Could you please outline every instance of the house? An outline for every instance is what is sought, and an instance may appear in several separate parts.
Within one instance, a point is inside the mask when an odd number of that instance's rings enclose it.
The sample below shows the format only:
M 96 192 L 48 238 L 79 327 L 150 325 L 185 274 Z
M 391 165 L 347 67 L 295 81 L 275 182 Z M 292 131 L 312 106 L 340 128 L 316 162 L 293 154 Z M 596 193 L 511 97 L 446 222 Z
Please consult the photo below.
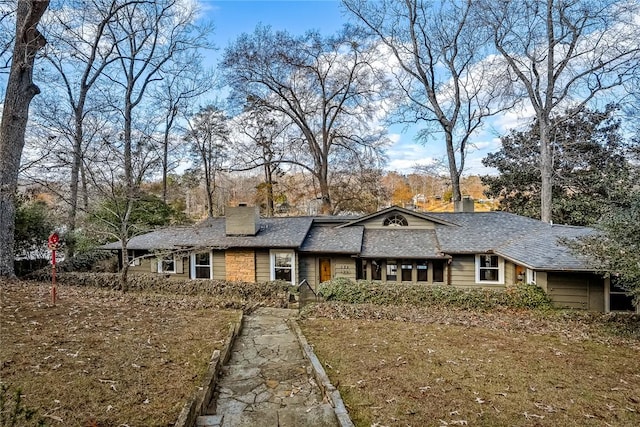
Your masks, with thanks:
M 535 283 L 545 290 L 556 306 L 608 312 L 633 309 L 630 298 L 616 286 L 596 272 L 588 259 L 578 256 L 560 242 L 593 233 L 591 228 L 548 224 L 537 220 L 503 212 L 473 212 L 473 204 L 463 200 L 455 213 L 422 213 L 393 206 L 375 213 L 358 217 L 292 217 L 260 218 L 254 206 L 227 207 L 226 217 L 210 218 L 195 226 L 163 228 L 131 239 L 128 246 L 131 272 L 151 272 L 172 278 L 209 279 L 257 282 L 279 279 L 296 284 L 305 278 L 314 289 L 322 282 L 338 277 L 397 283 L 438 284 L 467 288 L 500 288 L 520 282 Z M 116 242 L 102 248 L 117 250 L 120 244 Z

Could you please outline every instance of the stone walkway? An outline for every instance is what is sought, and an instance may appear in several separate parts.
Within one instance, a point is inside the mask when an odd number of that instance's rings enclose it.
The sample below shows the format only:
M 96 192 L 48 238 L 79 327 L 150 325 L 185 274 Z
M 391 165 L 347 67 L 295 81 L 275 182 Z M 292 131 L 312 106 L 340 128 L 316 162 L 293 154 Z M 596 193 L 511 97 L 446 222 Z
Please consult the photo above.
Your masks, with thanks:
M 254 426 L 258 427 L 331 426 L 339 426 L 332 406 L 324 400 L 313 377 L 310 364 L 304 357 L 297 339 L 286 323 L 287 318 L 296 314 L 294 310 L 267 308 L 260 308 L 253 313 L 244 317 L 242 331 L 235 341 L 229 362 L 223 367 L 221 376 L 217 383 L 214 398 L 214 404 L 209 409 L 209 414 L 198 418 L 197 426 L 208 427 Z

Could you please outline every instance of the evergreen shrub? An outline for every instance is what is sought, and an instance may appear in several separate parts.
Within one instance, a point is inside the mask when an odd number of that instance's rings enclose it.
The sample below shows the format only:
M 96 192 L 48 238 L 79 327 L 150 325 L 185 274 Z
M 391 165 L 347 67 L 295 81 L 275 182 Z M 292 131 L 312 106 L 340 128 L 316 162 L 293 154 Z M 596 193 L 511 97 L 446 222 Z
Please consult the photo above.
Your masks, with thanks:
M 546 309 L 551 308 L 551 301 L 542 288 L 532 284 L 519 284 L 498 290 L 490 289 L 466 289 L 443 285 L 404 284 L 361 281 L 354 281 L 344 278 L 337 278 L 320 285 L 318 294 L 327 301 L 337 301 L 356 304 L 367 303 L 385 305 L 442 306 L 451 306 L 468 309 L 477 309 L 484 310 L 501 307 L 508 308 L 529 308 Z

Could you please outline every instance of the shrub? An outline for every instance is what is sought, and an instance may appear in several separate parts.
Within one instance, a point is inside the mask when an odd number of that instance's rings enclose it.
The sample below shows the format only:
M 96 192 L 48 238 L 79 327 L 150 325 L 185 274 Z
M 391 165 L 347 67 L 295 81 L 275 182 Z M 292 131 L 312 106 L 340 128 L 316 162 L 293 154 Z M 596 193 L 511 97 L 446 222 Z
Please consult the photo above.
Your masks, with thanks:
M 542 288 L 534 284 L 519 284 L 507 288 L 505 292 L 508 296 L 508 305 L 517 308 L 530 308 L 549 309 L 553 306 L 550 298 Z
M 548 297 L 540 287 L 533 285 L 518 285 L 501 290 L 479 289 L 463 289 L 450 286 L 439 285 L 397 284 L 360 281 L 354 282 L 345 278 L 338 278 L 319 285 L 318 294 L 328 301 L 338 301 L 356 304 L 366 303 L 387 305 L 441 306 L 445 305 L 468 309 L 479 309 L 484 310 L 498 307 L 519 308 L 535 308 L 546 309 L 551 307 L 551 303 Z
M 111 253 L 107 251 L 101 251 L 97 250 L 95 251 L 87 252 L 79 254 L 58 264 L 57 269 L 58 271 L 79 272 L 85 272 L 92 271 L 97 265 L 106 263 L 104 261 L 111 261 L 116 263 L 116 272 L 117 270 L 117 258 Z
M 222 281 L 216 280 L 171 279 L 151 273 L 146 274 L 132 274 L 128 276 L 128 290 L 136 292 L 148 292 L 172 294 L 176 295 L 209 296 L 219 298 L 226 307 L 237 308 L 244 308 L 254 304 L 260 304 L 278 307 L 286 307 L 291 286 L 288 282 L 280 281 L 271 281 L 260 283 Z M 57 273 L 56 281 L 61 286 L 82 286 L 111 289 L 117 289 L 120 283 L 120 273 L 82 273 L 61 271 Z M 49 282 L 51 281 L 51 270 L 42 270 L 37 277 L 31 277 L 35 280 Z

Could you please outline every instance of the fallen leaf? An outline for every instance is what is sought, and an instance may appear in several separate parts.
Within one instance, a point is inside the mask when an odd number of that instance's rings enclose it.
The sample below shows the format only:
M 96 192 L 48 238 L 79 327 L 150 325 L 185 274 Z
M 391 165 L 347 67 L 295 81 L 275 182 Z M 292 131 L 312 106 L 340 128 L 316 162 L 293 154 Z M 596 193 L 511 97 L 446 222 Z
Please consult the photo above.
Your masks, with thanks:
M 544 419 L 544 416 L 542 415 L 534 414 L 530 414 L 526 412 L 524 412 L 523 415 L 524 415 L 526 419 L 535 418 L 540 419 Z

